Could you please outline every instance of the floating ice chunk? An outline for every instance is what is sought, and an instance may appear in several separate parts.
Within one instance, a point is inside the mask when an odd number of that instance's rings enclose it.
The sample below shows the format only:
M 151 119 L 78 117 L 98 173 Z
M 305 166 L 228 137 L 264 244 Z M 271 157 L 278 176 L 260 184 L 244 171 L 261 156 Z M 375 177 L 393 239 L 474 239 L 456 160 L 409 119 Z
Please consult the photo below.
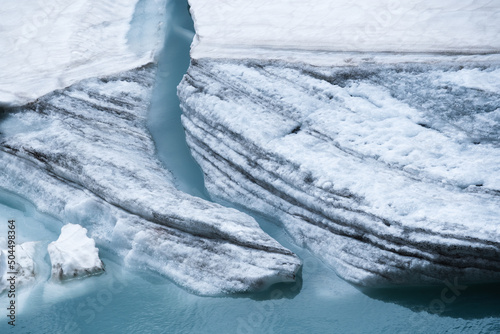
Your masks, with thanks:
M 36 265 L 34 259 L 38 244 L 37 242 L 26 242 L 15 247 L 15 263 L 11 269 L 8 265 L 8 250 L 4 249 L 0 251 L 0 293 L 9 287 L 7 279 L 12 275 L 16 277 L 16 286 L 28 285 L 34 283 L 37 275 Z M 15 272 L 15 275 L 8 273 Z
M 61 234 L 57 240 L 49 244 L 48 249 L 52 265 L 52 279 L 61 280 L 81 277 L 98 274 L 104 272 L 104 265 L 99 257 L 99 252 L 95 245 L 95 241 L 87 236 L 87 229 L 77 224 L 67 224 L 61 228 Z
M 30 102 L 41 96 L 54 90 L 63 88 L 85 78 L 112 74 L 141 66 L 154 60 L 157 50 L 161 49 L 162 33 L 161 24 L 164 18 L 165 0 L 93 0 L 22 2 L 11 0 L 4 0 L 2 3 L 0 33 L 0 103 L 19 105 Z M 134 16 L 135 11 L 138 6 L 147 13 L 143 18 Z M 148 36 L 139 35 L 142 30 L 150 32 Z
M 21 244 L 16 247 L 16 257 L 17 263 L 14 271 L 17 272 L 18 283 L 23 284 L 30 283 L 34 282 L 37 273 L 36 270 L 36 266 L 34 258 L 37 248 L 38 242 L 27 242 L 22 244 Z

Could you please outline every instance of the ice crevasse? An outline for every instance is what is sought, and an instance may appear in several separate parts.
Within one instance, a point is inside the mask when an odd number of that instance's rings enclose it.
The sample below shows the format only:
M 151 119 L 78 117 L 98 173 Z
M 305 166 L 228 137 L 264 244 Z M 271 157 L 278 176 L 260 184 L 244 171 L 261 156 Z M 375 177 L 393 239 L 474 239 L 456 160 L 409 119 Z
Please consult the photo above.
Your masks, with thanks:
M 23 35 L 11 17 L 19 17 L 19 4 L 9 1 L 2 8 L 2 43 L 23 36 L 32 39 L 25 43 L 11 44 L 22 49 L 2 53 L 0 100 L 4 107 L 0 133 L 0 184 L 3 189 L 18 194 L 32 202 L 41 211 L 63 221 L 82 225 L 99 248 L 105 248 L 119 256 L 125 265 L 138 270 L 153 270 L 171 279 L 191 292 L 208 295 L 259 290 L 273 283 L 294 281 L 301 264 L 297 256 L 264 233 L 253 218 L 241 212 L 181 192 L 174 186 L 174 177 L 156 157 L 155 146 L 147 127 L 147 117 L 157 70 L 156 61 L 165 22 L 166 1 L 146 1 L 123 0 L 118 1 L 76 1 L 67 6 L 58 1 L 42 12 L 48 17 L 33 35 Z M 52 61 L 45 63 L 31 47 L 45 51 Z M 132 39 L 143 31 L 154 31 L 153 37 Z M 29 22 L 31 9 L 21 15 Z M 141 11 L 142 19 L 133 18 L 137 11 Z M 60 259 L 61 269 L 65 266 L 65 259 Z M 90 273 L 100 266 L 91 266 Z M 49 33 L 52 38 L 41 38 Z M 13 57 L 18 53 L 26 57 Z

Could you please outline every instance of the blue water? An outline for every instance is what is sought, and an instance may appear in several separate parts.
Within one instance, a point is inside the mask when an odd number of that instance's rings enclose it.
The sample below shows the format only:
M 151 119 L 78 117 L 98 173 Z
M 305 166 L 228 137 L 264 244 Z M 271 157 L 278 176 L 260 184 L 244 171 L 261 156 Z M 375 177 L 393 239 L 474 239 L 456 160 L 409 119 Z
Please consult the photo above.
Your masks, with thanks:
M 186 1 L 169 1 L 167 11 L 170 15 L 167 19 L 169 23 L 167 27 L 165 45 L 159 60 L 157 79 L 157 85 L 154 91 L 152 103 L 148 121 L 148 126 L 156 145 L 158 156 L 165 166 L 172 171 L 176 179 L 177 187 L 185 192 L 205 199 L 209 198 L 204 186 L 202 171 L 192 157 L 186 142 L 184 130 L 181 123 L 181 111 L 176 89 L 189 65 L 189 55 L 190 45 L 194 35 L 193 22 L 189 14 Z
M 0 333 L 287 333 L 500 333 L 500 289 L 498 285 L 460 287 L 454 292 L 446 285 L 430 289 L 361 290 L 341 280 L 326 266 L 303 249 L 294 245 L 280 227 L 264 217 L 254 215 L 264 230 L 285 246 L 299 255 L 305 264 L 297 283 L 276 285 L 261 293 L 222 297 L 200 297 L 188 293 L 167 279 L 148 272 L 131 271 L 122 267 L 119 259 L 103 249 L 100 253 L 106 267 L 106 273 L 100 276 L 61 284 L 47 283 L 49 275 L 48 258 L 35 287 L 24 289 L 18 301 L 17 327 L 9 328 L 4 312 L 8 301 L 4 293 L 0 298 Z M 208 198 L 203 185 L 202 173 L 189 154 L 184 138 L 175 87 L 188 66 L 188 51 L 193 28 L 184 1 L 176 1 L 168 10 L 172 14 L 166 37 L 166 46 L 160 60 L 158 81 L 151 111 L 149 126 L 156 143 L 160 159 L 174 173 L 179 188 L 197 196 Z M 31 204 L 10 193 L 0 192 L 0 223 L 14 217 L 18 225 L 18 241 L 41 240 L 45 245 L 56 239 L 62 223 L 49 216 L 38 213 Z M 0 236 L 7 230 L 0 224 Z
M 38 284 L 32 288 L 23 290 L 22 296 L 18 300 L 19 309 L 16 329 L 9 329 L 5 319 L 0 324 L 0 333 L 137 333 L 495 333 L 500 332 L 500 289 L 496 286 L 469 287 L 459 290 L 460 295 L 456 296 L 450 291 L 443 292 L 446 286 L 431 289 L 417 290 L 413 289 L 361 291 L 336 277 L 334 273 L 306 251 L 290 243 L 286 234 L 276 225 L 257 216 L 264 229 L 284 245 L 290 248 L 304 260 L 304 266 L 299 281 L 294 284 L 278 284 L 261 293 L 223 297 L 201 297 L 190 294 L 166 279 L 147 272 L 134 272 L 121 268 L 120 261 L 111 254 L 101 250 L 101 255 L 108 271 L 104 275 L 62 284 L 47 283 L 49 273 L 47 267 Z M 0 222 L 15 217 L 23 240 L 42 240 L 47 243 L 56 238 L 60 223 L 50 217 L 39 214 L 29 204 L 10 194 L 0 193 Z M 0 305 L 7 305 L 7 299 L 4 294 L 0 299 Z

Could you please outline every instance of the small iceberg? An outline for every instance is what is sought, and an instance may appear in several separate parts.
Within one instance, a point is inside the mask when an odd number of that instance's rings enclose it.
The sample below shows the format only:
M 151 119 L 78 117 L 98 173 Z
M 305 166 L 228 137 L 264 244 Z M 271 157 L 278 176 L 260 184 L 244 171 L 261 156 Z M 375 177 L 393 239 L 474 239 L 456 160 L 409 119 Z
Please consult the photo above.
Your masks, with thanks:
M 62 280 L 82 277 L 99 274 L 104 271 L 104 265 L 99 256 L 99 252 L 95 245 L 95 241 L 87 236 L 87 229 L 77 224 L 68 224 L 62 227 L 60 237 L 56 240 L 48 245 L 48 250 L 52 265 L 52 270 L 51 277 L 55 280 Z

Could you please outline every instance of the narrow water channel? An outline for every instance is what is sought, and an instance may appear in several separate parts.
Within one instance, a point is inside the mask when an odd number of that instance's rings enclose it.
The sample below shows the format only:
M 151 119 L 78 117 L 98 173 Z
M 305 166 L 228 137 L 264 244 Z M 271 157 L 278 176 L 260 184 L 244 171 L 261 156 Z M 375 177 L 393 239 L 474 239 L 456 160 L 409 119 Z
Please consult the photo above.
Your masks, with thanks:
M 204 187 L 202 171 L 192 157 L 187 146 L 184 131 L 181 122 L 181 111 L 176 89 L 189 65 L 189 52 L 194 33 L 193 23 L 188 10 L 187 1 L 172 1 L 168 3 L 165 45 L 159 59 L 157 81 L 153 96 L 149 117 L 148 126 L 156 145 L 159 158 L 167 168 L 174 174 L 177 186 L 181 190 L 192 195 L 208 199 L 208 195 Z

